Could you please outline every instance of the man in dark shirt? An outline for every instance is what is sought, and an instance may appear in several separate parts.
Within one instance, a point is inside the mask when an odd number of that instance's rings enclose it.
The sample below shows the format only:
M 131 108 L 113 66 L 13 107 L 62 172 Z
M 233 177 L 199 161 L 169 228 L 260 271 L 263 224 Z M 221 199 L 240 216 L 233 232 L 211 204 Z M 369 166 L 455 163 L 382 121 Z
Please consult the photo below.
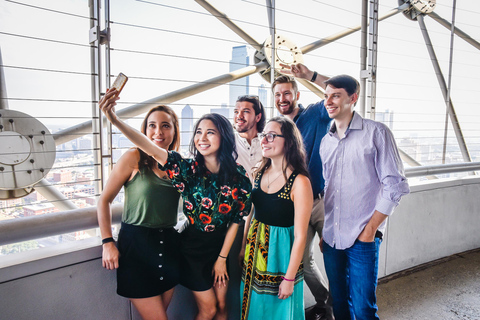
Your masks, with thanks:
M 305 108 L 297 102 L 300 95 L 295 79 L 288 75 L 283 75 L 276 78 L 272 86 L 276 108 L 283 115 L 295 122 L 302 135 L 306 151 L 307 161 L 314 197 L 314 202 L 307 237 L 307 241 L 303 260 L 304 266 L 305 280 L 316 301 L 316 306 L 307 313 L 306 319 L 332 319 L 332 309 L 328 291 L 325 285 L 325 280 L 317 266 L 313 256 L 313 240 L 316 232 L 321 238 L 324 221 L 324 208 L 323 195 L 324 181 L 322 173 L 322 165 L 319 153 L 320 142 L 326 133 L 331 120 L 322 101 L 312 104 Z M 328 78 L 310 70 L 302 64 L 297 64 L 290 66 L 286 66 L 284 72 L 299 78 L 306 79 L 324 88 L 323 82 Z

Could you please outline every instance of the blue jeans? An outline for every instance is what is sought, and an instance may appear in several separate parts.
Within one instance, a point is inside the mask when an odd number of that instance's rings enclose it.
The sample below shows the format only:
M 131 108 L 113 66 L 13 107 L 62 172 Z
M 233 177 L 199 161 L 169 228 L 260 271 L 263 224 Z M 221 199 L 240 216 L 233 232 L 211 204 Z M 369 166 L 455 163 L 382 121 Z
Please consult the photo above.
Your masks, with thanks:
M 333 300 L 333 307 L 334 315 L 336 320 L 362 320 L 379 319 L 377 314 L 378 308 L 376 304 L 376 292 L 378 272 L 378 258 L 381 239 L 375 238 L 375 242 L 363 242 L 356 240 L 353 246 L 344 250 L 340 250 L 330 247 L 327 243 L 323 242 L 323 251 L 325 267 L 330 286 L 330 293 Z

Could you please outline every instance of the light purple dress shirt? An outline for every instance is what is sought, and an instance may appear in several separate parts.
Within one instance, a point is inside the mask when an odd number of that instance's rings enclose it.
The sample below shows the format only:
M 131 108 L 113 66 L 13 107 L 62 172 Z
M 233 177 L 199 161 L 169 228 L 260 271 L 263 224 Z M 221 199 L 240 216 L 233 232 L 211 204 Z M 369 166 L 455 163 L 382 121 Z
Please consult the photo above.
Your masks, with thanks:
M 323 231 L 323 239 L 330 246 L 342 250 L 352 246 L 376 210 L 386 215 L 391 215 L 398 204 L 402 196 L 409 193 L 409 187 L 404 174 L 403 166 L 393 135 L 389 129 L 382 123 L 363 118 L 355 112 L 343 139 L 339 139 L 334 122 L 320 144 L 320 153 L 325 181 L 325 219 Z M 385 220 L 378 230 L 383 233 L 385 229 Z

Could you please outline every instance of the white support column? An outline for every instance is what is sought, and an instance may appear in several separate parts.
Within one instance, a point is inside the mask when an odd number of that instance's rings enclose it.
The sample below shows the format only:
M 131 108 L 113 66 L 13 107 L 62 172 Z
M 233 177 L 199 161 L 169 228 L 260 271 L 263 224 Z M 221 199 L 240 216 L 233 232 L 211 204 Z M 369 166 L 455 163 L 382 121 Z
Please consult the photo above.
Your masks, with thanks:
M 368 97 L 368 112 L 370 115 L 370 119 L 375 120 L 376 104 L 376 87 L 377 65 L 378 36 L 378 0 L 370 0 L 370 11 L 369 18 L 370 22 L 369 29 L 369 48 L 368 65 L 367 70 L 369 70 L 369 76 L 368 81 L 369 87 L 367 95 Z
M 360 98 L 358 111 L 362 117 L 365 117 L 366 103 L 366 81 L 368 72 L 367 68 L 368 46 L 367 48 L 368 30 L 368 4 L 369 0 L 362 0 L 361 30 L 361 37 L 360 60 L 361 65 L 360 70 Z
M 110 48 L 110 0 L 104 0 L 105 22 L 105 29 L 101 32 L 102 36 L 100 43 L 105 46 L 105 71 L 106 87 L 110 89 L 111 81 Z M 105 136 L 103 130 L 101 133 L 102 137 L 102 141 L 106 141 L 106 145 L 107 151 L 103 150 L 103 144 L 102 147 L 102 159 L 107 161 L 107 174 L 103 173 L 103 179 L 102 184 L 104 183 L 110 174 L 113 169 L 112 129 L 112 125 L 109 121 L 105 126 L 106 129 Z
M 451 92 L 451 79 L 452 73 L 453 55 L 455 24 L 456 0 L 453 0 L 452 15 L 451 35 L 450 40 L 450 46 L 449 69 L 448 76 L 447 93 L 445 101 L 447 106 L 445 116 L 444 139 L 443 151 L 442 156 L 442 164 L 445 164 L 446 153 L 447 145 L 448 123 L 448 111 L 451 107 L 451 98 L 450 100 Z
M 266 0 L 269 20 L 270 30 L 271 41 L 272 45 L 270 71 L 270 85 L 272 85 L 275 79 L 275 69 L 276 51 L 277 49 L 275 37 L 276 36 L 275 19 L 275 0 Z M 273 94 L 270 89 L 271 97 L 271 105 L 270 118 L 274 117 L 275 107 L 275 100 Z
M 101 72 L 101 65 L 100 42 L 101 36 L 99 19 L 100 15 L 100 0 L 89 0 L 90 16 L 90 29 L 89 34 L 91 62 L 91 90 L 92 104 L 91 108 L 92 120 L 92 143 L 94 159 L 94 179 L 95 193 L 96 195 L 100 194 L 103 188 L 103 170 L 102 147 L 102 117 L 98 107 L 97 101 L 99 100 L 101 89 L 101 84 L 100 80 Z

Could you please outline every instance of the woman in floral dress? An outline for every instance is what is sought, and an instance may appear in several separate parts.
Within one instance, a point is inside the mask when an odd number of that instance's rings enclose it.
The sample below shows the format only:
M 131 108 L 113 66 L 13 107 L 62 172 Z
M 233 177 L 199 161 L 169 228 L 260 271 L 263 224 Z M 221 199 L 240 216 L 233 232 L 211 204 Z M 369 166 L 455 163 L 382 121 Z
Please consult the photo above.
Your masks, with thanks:
M 233 128 L 226 118 L 218 114 L 208 114 L 201 117 L 196 124 L 190 148 L 194 159 L 185 159 L 175 151 L 168 151 L 153 143 L 140 133 L 126 124 L 115 115 L 114 108 L 118 99 L 116 89 L 108 89 L 99 106 L 110 122 L 114 125 L 130 140 L 159 163 L 160 169 L 166 170 L 175 188 L 182 193 L 184 204 L 184 212 L 191 224 L 181 233 L 182 273 L 180 283 L 192 291 L 198 307 L 198 313 L 195 319 L 227 319 L 226 296 L 228 286 L 227 257 L 238 229 L 238 222 L 250 212 L 251 204 L 250 196 L 251 184 L 243 168 L 235 162 L 236 154 Z
M 241 290 L 242 304 L 241 319 L 296 320 L 304 319 L 303 274 L 303 267 L 301 263 L 306 241 L 307 229 L 313 203 L 313 195 L 309 179 L 301 135 L 293 122 L 284 117 L 277 117 L 270 120 L 265 127 L 264 132 L 260 134 L 263 159 L 256 173 L 252 195 L 252 200 L 255 207 L 255 216 L 247 218 L 246 227 L 249 233 L 244 236 L 246 244 Z

